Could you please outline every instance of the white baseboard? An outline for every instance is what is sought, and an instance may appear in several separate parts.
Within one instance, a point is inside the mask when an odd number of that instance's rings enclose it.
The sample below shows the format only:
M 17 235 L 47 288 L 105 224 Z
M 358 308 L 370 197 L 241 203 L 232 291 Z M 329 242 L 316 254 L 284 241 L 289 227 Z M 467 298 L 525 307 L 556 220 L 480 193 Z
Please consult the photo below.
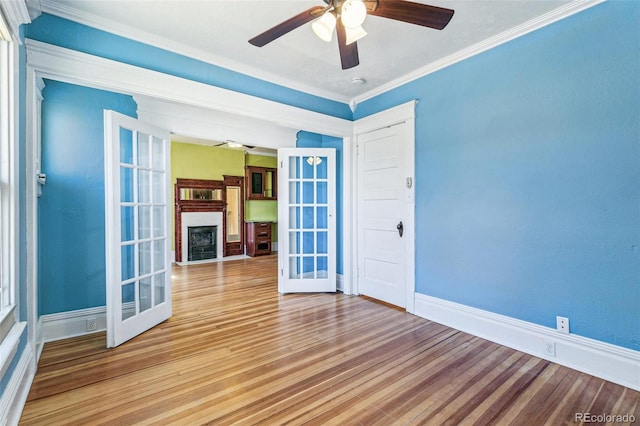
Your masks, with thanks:
M 640 352 L 572 334 L 562 334 L 553 329 L 524 321 L 421 294 L 415 292 L 415 315 L 494 342 L 606 380 L 636 390 L 640 391 Z M 550 354 L 545 350 L 552 344 Z
M 346 294 L 344 290 L 344 276 L 341 274 L 336 274 L 336 282 L 337 290 L 341 291 L 341 292 Z
M 72 311 L 55 314 L 44 315 L 41 317 L 42 325 L 41 335 L 42 342 L 54 341 L 82 335 L 90 334 L 99 331 L 104 331 L 106 328 L 106 306 Z M 87 319 L 96 319 L 97 330 L 87 331 Z
M 0 397 L 0 424 L 5 425 L 18 425 L 32 383 L 35 375 L 33 356 L 34 355 L 29 345 L 27 345 L 24 350 L 3 393 Z

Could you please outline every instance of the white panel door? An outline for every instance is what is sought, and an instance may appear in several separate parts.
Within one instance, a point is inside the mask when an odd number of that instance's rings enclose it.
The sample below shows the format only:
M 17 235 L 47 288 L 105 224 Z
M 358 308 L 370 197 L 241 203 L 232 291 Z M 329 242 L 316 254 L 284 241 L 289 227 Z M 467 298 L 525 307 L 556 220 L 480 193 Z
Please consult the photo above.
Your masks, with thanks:
M 168 195 L 170 190 L 170 139 L 167 131 L 151 127 L 132 118 L 112 111 L 105 111 L 105 181 L 106 245 L 107 347 L 115 347 L 169 318 L 172 313 L 170 244 L 171 207 Z
M 403 308 L 407 306 L 408 293 L 407 286 L 407 252 L 410 248 L 409 239 L 413 238 L 413 191 L 412 142 L 407 133 L 407 123 L 403 123 L 366 133 L 358 136 L 358 289 L 359 293 Z
M 279 274 L 278 287 L 280 293 L 303 292 L 336 292 L 336 225 L 335 150 L 326 148 L 288 148 L 278 150 L 278 236 Z

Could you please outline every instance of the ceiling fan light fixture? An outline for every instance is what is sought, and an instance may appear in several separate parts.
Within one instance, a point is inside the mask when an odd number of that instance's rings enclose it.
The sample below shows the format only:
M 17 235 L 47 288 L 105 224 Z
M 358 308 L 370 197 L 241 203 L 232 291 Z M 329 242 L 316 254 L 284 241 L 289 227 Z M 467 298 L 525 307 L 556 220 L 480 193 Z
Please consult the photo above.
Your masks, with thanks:
M 359 40 L 368 34 L 361 25 L 360 27 L 352 28 L 345 28 L 346 36 L 346 44 L 348 45 Z
M 361 27 L 361 26 L 365 19 L 367 14 L 367 8 L 362 0 L 346 0 L 342 5 L 340 13 L 341 17 L 341 21 L 345 28 L 350 29 Z
M 330 12 L 327 12 L 314 22 L 312 24 L 312 29 L 315 34 L 322 40 L 329 43 L 332 39 L 332 35 L 336 25 L 336 18 L 334 14 Z

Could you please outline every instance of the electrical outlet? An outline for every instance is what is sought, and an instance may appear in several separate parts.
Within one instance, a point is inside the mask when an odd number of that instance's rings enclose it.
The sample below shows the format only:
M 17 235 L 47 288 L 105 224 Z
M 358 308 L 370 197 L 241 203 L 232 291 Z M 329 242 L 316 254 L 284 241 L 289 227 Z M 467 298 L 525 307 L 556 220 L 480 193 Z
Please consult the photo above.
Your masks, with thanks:
M 548 341 L 544 343 L 544 351 L 545 355 L 552 357 L 555 357 L 556 353 L 555 352 L 555 342 L 552 342 Z
M 97 319 L 95 318 L 90 318 L 86 320 L 86 331 L 96 331 L 97 329 Z
M 556 316 L 558 317 L 556 317 L 557 331 L 558 331 L 565 334 L 569 334 L 570 333 L 569 328 L 569 319 L 565 317 Z

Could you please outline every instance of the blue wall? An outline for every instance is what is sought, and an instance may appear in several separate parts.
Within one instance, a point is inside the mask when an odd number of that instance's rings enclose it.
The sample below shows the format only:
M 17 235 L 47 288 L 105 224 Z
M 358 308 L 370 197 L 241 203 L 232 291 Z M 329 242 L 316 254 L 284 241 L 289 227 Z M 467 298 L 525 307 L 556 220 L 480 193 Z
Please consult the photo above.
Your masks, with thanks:
M 27 34 L 29 38 L 86 53 L 149 69 L 254 96 L 346 119 L 352 119 L 352 112 L 347 104 L 311 95 L 251 77 L 200 61 L 147 45 L 47 14 L 42 14 L 29 25 Z
M 336 242 L 337 248 L 337 262 L 336 269 L 338 274 L 344 274 L 343 228 L 343 139 L 304 131 L 300 131 L 297 135 L 296 147 L 334 148 L 336 152 L 336 226 L 337 238 Z
M 41 315 L 106 305 L 105 279 L 105 240 L 103 110 L 110 109 L 136 117 L 136 105 L 131 97 L 48 80 L 43 92 L 42 117 L 42 169 L 47 175 L 47 183 L 44 187 L 39 202 L 39 311 Z
M 418 97 L 416 127 L 416 286 L 417 292 L 554 328 L 556 315 L 569 317 L 572 333 L 636 350 L 640 350 L 640 53 L 640 2 L 606 2 L 562 21 L 430 75 L 359 105 L 355 116 L 362 117 Z
M 640 350 L 640 206 L 640 136 L 639 37 L 640 5 L 636 2 L 607 2 L 358 105 L 354 118 L 363 117 L 418 97 L 421 101 L 416 108 L 416 291 L 554 328 L 556 315 L 569 316 L 573 333 L 633 349 Z M 51 177 L 41 200 L 41 281 L 41 314 L 104 305 L 104 224 L 102 174 L 102 108 L 111 108 L 133 115 L 136 107 L 128 97 L 51 82 L 45 92 L 43 117 L 44 169 Z M 277 86 L 44 14 L 27 28 L 31 38 L 122 61 L 343 118 L 353 118 L 348 106 Z M 72 242 L 93 240 L 91 260 L 69 258 Z M 83 234 L 64 234 L 73 221 L 82 226 Z M 302 134 L 299 143 L 313 139 Z M 71 206 L 81 198 L 78 211 Z M 77 248 L 72 252 L 90 256 Z

